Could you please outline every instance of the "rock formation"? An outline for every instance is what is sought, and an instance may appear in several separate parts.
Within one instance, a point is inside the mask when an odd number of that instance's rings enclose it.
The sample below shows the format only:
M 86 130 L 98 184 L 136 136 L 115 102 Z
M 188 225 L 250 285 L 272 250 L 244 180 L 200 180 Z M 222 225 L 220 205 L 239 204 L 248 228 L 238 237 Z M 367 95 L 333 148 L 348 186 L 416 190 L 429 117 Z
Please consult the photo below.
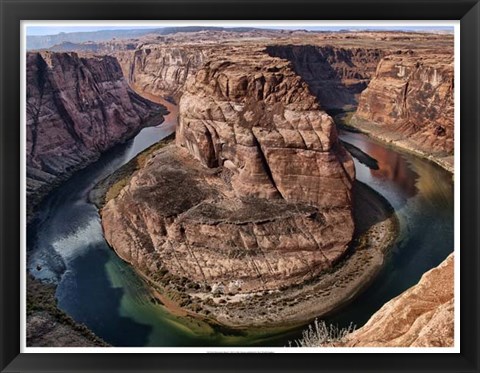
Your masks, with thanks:
M 113 57 L 79 57 L 74 53 L 28 53 L 27 60 L 27 165 L 29 210 L 55 185 L 104 151 L 134 135 L 142 126 L 161 123 L 165 109 L 134 94 L 169 97 L 179 103 L 180 114 L 176 143 L 150 153 L 116 196 L 101 211 L 105 237 L 119 255 L 134 266 L 158 291 L 188 311 L 206 316 L 211 312 L 216 320 L 229 326 L 268 325 L 284 321 L 303 322 L 322 306 L 324 313 L 354 294 L 343 291 L 353 273 L 365 275 L 367 264 L 380 269 L 384 256 L 370 257 L 370 241 L 344 261 L 348 273 L 318 276 L 343 259 L 354 230 L 352 207 L 353 162 L 339 142 L 332 118 L 323 110 L 350 110 L 359 105 L 353 121 L 365 131 L 409 149 L 453 162 L 453 36 L 415 33 L 310 33 L 299 31 L 257 30 L 242 34 L 241 43 L 237 33 L 211 31 L 171 36 L 148 35 L 129 40 L 56 45 L 56 51 L 79 50 L 86 54 L 103 53 Z M 451 345 L 453 338 L 453 257 L 424 276 L 419 284 L 385 305 L 365 326 L 347 338 L 348 346 L 422 346 Z M 30 323 L 57 339 L 59 334 L 51 332 L 51 318 L 30 319 Z M 329 283 L 321 291 L 316 287 L 319 276 Z M 364 260 L 352 264 L 352 257 L 359 252 Z M 356 277 L 355 281 L 368 284 L 369 276 Z M 367 198 L 361 206 L 372 205 Z M 304 288 L 311 285 L 310 294 Z
M 148 124 L 159 124 L 163 119 L 164 107 L 150 102 L 140 97 L 131 90 L 124 80 L 120 66 L 114 57 L 79 58 L 76 53 L 27 53 L 27 97 L 26 101 L 27 121 L 26 129 L 27 147 L 27 187 L 29 210 L 56 184 L 99 156 L 102 152 L 134 135 L 139 129 Z
M 346 346 L 357 347 L 452 347 L 454 340 L 454 258 L 452 253 L 442 264 L 424 274 L 419 283 L 385 304 L 380 310 L 375 313 L 365 325 L 348 336 L 345 343 Z
M 301 45 L 265 45 L 266 51 L 272 56 L 292 61 L 296 73 L 304 79 L 312 93 L 317 97 L 323 109 L 347 109 L 356 106 L 360 92 L 364 90 L 374 73 L 379 60 L 383 56 L 384 51 L 372 48 L 346 48 L 329 46 Z M 116 55 L 130 84 L 139 92 L 155 95 L 170 96 L 178 100 L 181 95 L 183 86 L 189 76 L 195 74 L 209 57 L 216 54 L 217 46 L 199 45 L 173 45 L 143 44 L 135 51 L 116 52 Z
M 389 35 L 373 34 L 358 42 L 359 36 L 346 35 L 339 39 L 338 35 L 316 40 L 306 34 L 304 39 L 296 39 L 293 33 L 288 39 L 283 33 L 269 40 L 253 39 L 244 44 L 252 49 L 264 49 L 269 55 L 291 61 L 295 72 L 303 78 L 309 89 L 318 99 L 321 108 L 333 114 L 339 111 L 357 110 L 351 123 L 374 136 L 430 158 L 449 170 L 453 170 L 453 39 L 449 36 Z M 181 96 L 185 82 L 201 68 L 204 62 L 218 55 L 217 50 L 227 47 L 234 49 L 239 45 L 230 40 L 221 44 L 211 44 L 202 39 L 196 43 L 179 38 L 156 43 L 151 40 L 138 46 L 136 51 L 127 50 L 115 52 L 132 87 L 143 94 L 170 97 L 177 101 Z
M 453 54 L 429 53 L 421 55 L 410 53 L 401 53 L 385 56 L 380 62 L 374 77 L 361 95 L 354 122 L 361 127 L 366 126 L 373 134 L 415 151 L 440 158 L 444 158 L 453 155 L 454 140 L 454 96 L 453 91 L 454 83 Z
M 356 107 L 360 93 L 366 88 L 375 71 L 378 63 L 385 51 L 375 48 L 352 48 L 334 47 L 330 45 L 321 46 L 309 45 L 273 45 L 266 48 L 270 55 L 280 57 L 292 61 L 296 72 L 306 81 L 312 93 L 316 95 L 323 109 L 349 109 Z
M 132 87 L 138 92 L 149 95 L 169 97 L 178 100 L 182 93 L 182 89 L 187 77 L 195 73 L 202 64 L 206 53 L 201 46 L 163 46 L 146 44 L 134 51 L 117 52 L 116 55 L 122 67 L 125 76 Z
M 321 105 L 327 108 L 341 108 L 347 105 L 357 105 L 358 95 L 374 76 L 378 64 L 382 57 L 398 53 L 415 53 L 419 56 L 430 54 L 434 51 L 439 54 L 449 54 L 453 40 L 450 35 L 416 34 L 375 33 L 362 35 L 353 33 L 338 34 L 338 33 L 320 35 L 266 31 L 265 33 L 249 34 L 247 40 L 239 39 L 239 35 L 226 33 L 196 33 L 185 35 L 179 34 L 166 39 L 162 37 L 152 37 L 141 40 L 96 44 L 96 48 L 106 53 L 114 53 L 119 58 L 126 77 L 152 87 L 156 84 L 165 84 L 166 91 L 171 90 L 175 79 L 179 84 L 190 73 L 194 73 L 201 65 L 203 60 L 207 60 L 210 54 L 214 54 L 220 42 L 222 47 L 230 44 L 234 48 L 238 46 L 238 41 L 242 40 L 242 45 L 254 48 L 265 47 L 269 55 L 289 60 L 294 64 L 294 69 L 307 83 L 314 94 L 319 98 Z M 84 44 L 76 47 L 80 50 L 90 45 Z M 156 90 L 164 96 L 165 91 Z M 129 53 L 120 53 L 121 49 Z
M 179 121 L 176 143 L 155 153 L 143 169 L 137 172 L 117 197 L 106 204 L 101 213 L 106 239 L 121 257 L 132 264 L 157 284 L 168 281 L 185 285 L 183 291 L 196 298 L 211 299 L 216 293 L 245 294 L 274 290 L 310 279 L 334 264 L 344 255 L 353 233 L 351 188 L 354 177 L 353 161 L 339 143 L 332 118 L 322 111 L 303 80 L 294 73 L 289 62 L 268 56 L 263 49 L 239 49 L 218 50 L 218 56 L 206 62 L 202 68 L 188 79 L 179 106 Z

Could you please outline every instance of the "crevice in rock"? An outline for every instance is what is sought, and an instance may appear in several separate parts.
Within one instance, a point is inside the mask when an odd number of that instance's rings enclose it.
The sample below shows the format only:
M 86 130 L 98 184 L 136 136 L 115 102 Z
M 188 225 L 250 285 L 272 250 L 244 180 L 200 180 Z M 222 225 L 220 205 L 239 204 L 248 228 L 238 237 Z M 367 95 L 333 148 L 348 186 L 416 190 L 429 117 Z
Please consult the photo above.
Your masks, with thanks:
M 208 126 L 204 126 L 205 130 L 205 136 L 207 141 L 208 151 L 208 152 L 206 160 L 207 167 L 211 168 L 215 168 L 218 167 L 218 160 L 216 154 L 214 143 L 212 135 L 207 127 Z
M 258 149 L 258 152 L 263 166 L 269 180 L 271 184 L 277 191 L 282 198 L 284 198 L 284 197 L 278 188 L 273 176 L 273 174 L 271 170 L 266 157 L 260 143 L 255 135 L 252 130 L 252 134 L 254 141 L 255 145 Z

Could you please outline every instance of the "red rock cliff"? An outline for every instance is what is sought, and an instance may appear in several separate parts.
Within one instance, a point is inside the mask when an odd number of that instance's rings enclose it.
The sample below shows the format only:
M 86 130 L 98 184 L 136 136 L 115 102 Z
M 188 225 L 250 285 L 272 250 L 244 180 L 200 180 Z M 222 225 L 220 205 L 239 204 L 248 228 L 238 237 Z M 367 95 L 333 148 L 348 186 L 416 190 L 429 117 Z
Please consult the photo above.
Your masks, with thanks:
M 385 52 L 381 49 L 371 48 L 353 48 L 336 47 L 328 45 L 323 46 L 307 45 L 273 45 L 267 47 L 267 52 L 271 55 L 286 59 L 292 62 L 295 70 L 307 83 L 312 93 L 316 95 L 323 109 L 345 109 L 356 107 L 360 93 L 366 88 L 375 71 L 377 64 Z
M 412 52 L 386 56 L 380 61 L 374 77 L 365 91 L 361 94 L 357 111 L 354 119 L 359 125 L 372 123 L 371 132 L 411 149 L 440 158 L 453 155 L 454 139 L 454 96 L 453 92 L 454 82 L 453 57 L 451 54 L 441 54 L 425 53 L 421 55 Z
M 146 44 L 141 46 L 137 50 L 133 51 L 117 52 L 116 55 L 122 67 L 125 76 L 130 84 L 137 92 L 144 93 L 156 96 L 168 96 L 178 100 L 181 95 L 184 83 L 189 76 L 195 73 L 202 64 L 207 54 L 201 46 L 179 46 L 171 45 L 163 46 Z
M 77 169 L 97 158 L 102 152 L 134 135 L 146 122 L 149 117 L 156 116 L 155 123 L 159 124 L 163 119 L 164 107 L 147 101 L 133 92 L 124 80 L 120 66 L 114 57 L 79 58 L 76 53 L 27 53 L 27 97 L 26 101 L 27 117 L 26 135 L 27 139 L 27 182 L 30 208 L 59 181 L 69 176 Z

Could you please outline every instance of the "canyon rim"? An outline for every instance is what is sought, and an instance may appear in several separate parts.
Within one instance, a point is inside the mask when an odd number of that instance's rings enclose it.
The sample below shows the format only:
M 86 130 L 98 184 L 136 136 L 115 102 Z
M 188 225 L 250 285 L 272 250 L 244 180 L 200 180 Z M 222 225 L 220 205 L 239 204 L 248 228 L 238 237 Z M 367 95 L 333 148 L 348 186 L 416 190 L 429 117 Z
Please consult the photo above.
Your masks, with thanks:
M 317 341 L 315 347 L 454 347 L 454 187 L 455 171 L 454 28 L 354 28 L 337 29 L 201 26 L 122 30 L 108 30 L 50 35 L 27 35 L 26 77 L 27 269 L 27 347 L 110 346 L 181 346 L 285 346 L 304 337 Z M 343 328 L 353 322 L 358 329 L 329 344 L 303 332 L 314 319 Z

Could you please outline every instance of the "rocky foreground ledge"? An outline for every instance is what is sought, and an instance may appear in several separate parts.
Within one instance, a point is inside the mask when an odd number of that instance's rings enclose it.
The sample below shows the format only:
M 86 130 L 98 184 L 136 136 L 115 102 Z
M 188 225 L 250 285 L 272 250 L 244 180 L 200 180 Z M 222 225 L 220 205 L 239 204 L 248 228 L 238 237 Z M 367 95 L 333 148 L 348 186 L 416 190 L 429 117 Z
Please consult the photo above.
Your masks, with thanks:
M 107 202 L 101 211 L 105 237 L 121 258 L 133 265 L 150 283 L 164 303 L 174 302 L 193 315 L 207 318 L 228 326 L 239 327 L 301 323 L 317 315 L 327 313 L 350 298 L 368 283 L 381 266 L 385 248 L 392 243 L 397 222 L 391 211 L 372 197 L 372 192 L 361 189 L 359 201 L 365 201 L 363 212 L 374 217 L 358 237 L 357 248 L 349 260 L 342 261 L 349 252 L 354 231 L 353 203 L 354 171 L 352 158 L 339 143 L 333 119 L 320 109 L 317 101 L 304 82 L 293 70 L 289 62 L 266 54 L 263 50 L 229 49 L 210 61 L 187 81 L 179 106 L 179 123 L 175 143 L 152 152 L 142 168 L 135 172 L 118 194 Z
M 344 346 L 355 347 L 453 347 L 454 341 L 454 257 L 451 253 L 447 259 L 437 267 L 425 273 L 419 283 L 385 304 L 380 310 L 376 312 L 364 326 L 346 337 Z

